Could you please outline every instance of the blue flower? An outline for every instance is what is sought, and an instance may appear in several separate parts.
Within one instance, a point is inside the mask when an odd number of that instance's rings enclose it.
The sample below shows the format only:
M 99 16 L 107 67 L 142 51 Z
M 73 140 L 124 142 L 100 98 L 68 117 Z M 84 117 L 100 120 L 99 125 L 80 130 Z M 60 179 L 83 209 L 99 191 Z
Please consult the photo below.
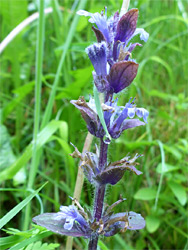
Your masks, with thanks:
M 73 205 L 69 205 L 71 206 L 61 206 L 60 209 L 62 211 L 55 213 L 44 213 L 37 216 L 32 219 L 35 223 L 41 226 L 46 228 L 51 231 L 58 234 L 76 237 L 82 237 L 89 238 L 91 234 L 92 230 L 90 229 L 89 225 L 82 215 L 81 216 L 81 211 L 77 211 L 79 210 Z
M 98 44 L 96 43 L 86 48 L 86 52 L 88 55 L 98 76 L 100 76 L 105 77 L 107 74 L 107 49 L 106 44 L 107 43 L 103 42 Z
M 71 206 L 61 206 L 60 209 L 61 211 L 57 213 L 56 217 L 58 218 L 56 219 L 65 219 L 64 229 L 69 230 L 71 230 L 73 226 L 75 221 L 79 223 L 81 227 L 87 227 L 87 223 L 85 219 L 83 217 L 78 211 L 78 209 L 73 205 L 69 205 Z
M 106 12 L 106 7 L 105 10 L 105 16 L 103 12 L 100 14 L 98 12 L 93 14 L 93 13 L 88 12 L 84 10 L 80 10 L 76 13 L 79 15 L 88 16 L 92 17 L 89 20 L 90 23 L 95 23 L 100 31 L 101 31 L 107 42 L 110 42 L 110 36 L 108 26 Z
M 149 113 L 145 108 L 139 108 L 135 107 L 134 102 L 131 98 L 124 108 L 123 106 L 118 106 L 117 103 L 118 99 L 113 100 L 109 101 L 102 105 L 104 113 L 104 119 L 109 132 L 112 138 L 116 139 L 120 136 L 123 131 L 127 129 L 132 128 L 146 124 Z M 96 137 L 103 138 L 105 134 L 105 132 L 98 116 L 95 105 L 94 99 L 91 97 L 89 103 L 86 103 L 85 99 L 82 97 L 78 100 L 72 100 L 71 102 L 75 107 L 79 109 L 90 133 L 96 136 Z M 136 114 L 139 118 L 143 118 L 144 122 L 143 122 L 138 119 L 133 119 Z
M 119 52 L 118 51 L 119 44 L 122 44 L 124 48 L 128 43 L 135 35 L 140 34 L 140 39 L 145 41 L 146 42 L 149 36 L 149 35 L 145 30 L 140 28 L 136 28 L 138 16 L 138 9 L 132 9 L 128 11 L 128 12 L 121 16 L 120 17 L 119 12 L 116 12 L 113 17 L 107 19 L 107 8 L 105 8 L 105 14 L 102 10 L 101 14 L 97 12 L 98 13 L 91 13 L 84 10 L 78 10 L 77 14 L 85 16 L 90 16 L 89 22 L 94 23 L 97 25 L 98 29 L 97 28 L 93 26 L 93 29 L 96 35 L 98 42 L 104 41 L 108 43 L 108 45 L 112 45 L 111 48 L 113 51 L 113 60 L 117 60 Z
M 107 10 L 105 7 L 105 14 L 103 11 L 101 14 L 97 13 L 92 13 L 82 10 L 78 11 L 77 14 L 92 17 L 88 20 L 97 25 L 98 29 L 93 26 L 92 29 L 94 30 L 97 40 L 99 44 L 95 43 L 87 48 L 86 51 L 94 67 L 95 71 L 93 74 L 95 84 L 99 92 L 105 92 L 109 94 L 117 93 L 128 87 L 137 75 L 138 64 L 134 60 L 130 59 L 131 52 L 133 51 L 136 46 L 142 46 L 140 43 L 128 44 L 132 38 L 138 34 L 140 34 L 140 39 L 146 42 L 149 36 L 149 35 L 144 29 L 140 28 L 136 28 L 137 21 L 138 15 L 138 9 L 132 9 L 120 17 L 117 11 L 112 18 L 107 19 Z

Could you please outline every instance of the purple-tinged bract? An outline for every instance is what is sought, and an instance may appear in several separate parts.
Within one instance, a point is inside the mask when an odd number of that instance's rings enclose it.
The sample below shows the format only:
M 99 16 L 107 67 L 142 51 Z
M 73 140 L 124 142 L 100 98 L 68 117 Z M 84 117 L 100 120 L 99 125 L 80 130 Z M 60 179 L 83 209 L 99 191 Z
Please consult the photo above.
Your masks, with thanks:
M 112 93 L 117 93 L 121 91 L 125 88 L 129 86 L 136 76 L 138 67 L 138 64 L 135 63 L 130 61 L 126 61 L 124 62 L 118 62 L 113 65 L 108 76 L 107 77 L 107 81 L 108 79 L 110 89 L 109 92 Z

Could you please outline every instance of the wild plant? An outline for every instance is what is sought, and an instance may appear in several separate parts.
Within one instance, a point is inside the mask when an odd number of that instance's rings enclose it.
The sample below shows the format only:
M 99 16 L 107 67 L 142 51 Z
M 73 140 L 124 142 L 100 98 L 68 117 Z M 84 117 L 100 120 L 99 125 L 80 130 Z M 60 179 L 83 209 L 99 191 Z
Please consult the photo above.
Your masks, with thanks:
M 97 42 L 89 46 L 86 51 L 94 68 L 93 74 L 94 90 L 88 101 L 88 103 L 83 96 L 76 100 L 70 101 L 80 112 L 86 123 L 88 131 L 98 139 L 99 143 L 96 147 L 95 153 L 91 152 L 87 152 L 80 153 L 76 146 L 74 152 L 70 155 L 75 158 L 79 158 L 86 178 L 94 187 L 95 192 L 93 206 L 91 210 L 82 207 L 76 198 L 72 198 L 73 204 L 69 206 L 61 206 L 59 212 L 55 213 L 44 213 L 33 218 L 34 222 L 58 234 L 89 239 L 88 249 L 93 250 L 97 249 L 98 240 L 101 236 L 106 237 L 110 237 L 118 233 L 123 233 L 128 230 L 139 230 L 145 228 L 145 221 L 141 214 L 131 211 L 125 211 L 118 214 L 113 211 L 114 207 L 126 200 L 121 195 L 118 201 L 110 205 L 103 204 L 106 199 L 106 190 L 108 185 L 115 185 L 121 180 L 126 170 L 130 171 L 134 174 L 139 175 L 143 173 L 135 167 L 138 165 L 137 159 L 143 155 L 137 154 L 132 157 L 126 155 L 123 159 L 113 162 L 108 162 L 108 150 L 111 140 L 115 140 L 120 137 L 124 130 L 146 125 L 149 112 L 144 108 L 137 107 L 135 103 L 135 98 L 130 98 L 124 106 L 118 106 L 118 96 L 132 83 L 136 76 L 139 64 L 132 57 L 131 53 L 136 46 L 143 46 L 139 43 L 131 43 L 131 39 L 139 34 L 141 40 L 146 42 L 149 36 L 145 30 L 140 28 L 136 28 L 138 16 L 138 9 L 124 10 L 119 13 L 118 11 L 111 17 L 107 19 L 107 7 L 100 13 L 91 13 L 84 10 L 79 10 L 76 14 L 90 17 L 89 22 L 97 25 L 91 27 L 96 36 Z

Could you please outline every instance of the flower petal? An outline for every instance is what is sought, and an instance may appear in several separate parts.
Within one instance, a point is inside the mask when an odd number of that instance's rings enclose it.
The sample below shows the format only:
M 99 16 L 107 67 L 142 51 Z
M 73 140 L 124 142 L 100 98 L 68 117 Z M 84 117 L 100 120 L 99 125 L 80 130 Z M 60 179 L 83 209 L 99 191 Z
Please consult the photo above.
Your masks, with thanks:
M 139 118 L 142 118 L 143 117 L 144 122 L 147 123 L 147 119 L 149 115 L 149 113 L 146 109 L 142 108 L 136 108 L 136 113 Z
M 144 41 L 144 42 L 148 42 L 147 41 L 149 37 L 149 33 L 147 32 L 142 28 L 137 28 L 134 33 L 132 37 L 136 36 L 136 35 L 140 34 L 140 39 Z
M 144 228 L 145 226 L 145 221 L 143 217 L 141 215 L 131 211 L 131 212 L 128 213 L 128 217 L 129 227 L 128 225 L 127 229 L 132 230 L 139 230 Z
M 86 52 L 88 55 L 98 76 L 103 76 L 104 78 L 107 74 L 107 68 L 106 70 L 107 62 L 107 50 L 106 43 L 104 42 L 98 44 L 96 43 L 86 48 Z
M 132 119 L 135 115 L 136 109 L 137 108 L 128 108 L 128 117 Z
M 100 31 L 101 31 L 107 42 L 110 42 L 109 32 L 107 22 L 106 16 L 104 15 L 99 14 L 98 12 L 94 13 L 91 13 L 84 10 L 80 10 L 76 13 L 79 15 L 88 16 L 92 17 L 89 20 L 90 23 L 95 23 Z
M 145 125 L 146 124 L 138 119 L 131 119 L 129 120 L 125 120 L 122 125 L 121 129 L 121 133 L 122 132 L 127 129 L 132 128 L 139 126 Z

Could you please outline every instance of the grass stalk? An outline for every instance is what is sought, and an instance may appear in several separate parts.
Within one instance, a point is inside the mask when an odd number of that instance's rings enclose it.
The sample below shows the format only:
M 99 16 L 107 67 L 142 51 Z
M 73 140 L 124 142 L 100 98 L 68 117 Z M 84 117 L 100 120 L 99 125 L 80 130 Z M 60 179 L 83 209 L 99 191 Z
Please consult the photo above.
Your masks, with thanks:
M 158 142 L 161 154 L 161 160 L 162 168 L 162 172 L 160 178 L 157 192 L 155 201 L 154 210 L 158 209 L 157 208 L 158 201 L 160 193 L 162 186 L 163 177 L 164 173 L 165 165 L 165 155 L 163 145 L 163 143 L 159 140 L 156 141 Z
M 44 1 L 40 0 L 39 14 L 38 25 L 37 35 L 36 56 L 36 65 L 35 86 L 35 108 L 34 121 L 33 142 L 33 149 L 31 165 L 29 176 L 28 184 L 28 188 L 32 189 L 35 179 L 36 174 L 37 172 L 38 164 L 38 159 L 39 157 L 37 149 L 37 136 L 39 131 L 40 115 L 41 95 L 42 74 L 43 51 L 44 45 L 44 34 L 45 24 L 44 5 Z M 31 203 L 30 202 L 26 208 L 24 224 L 24 229 L 25 231 L 28 227 L 30 220 Z
M 62 70 L 66 56 L 68 50 L 73 38 L 75 31 L 79 19 L 79 15 L 75 15 L 72 22 L 69 33 L 68 32 L 66 43 L 65 41 L 65 46 L 59 63 L 56 74 L 52 89 L 47 105 L 42 122 L 41 127 L 41 129 L 43 129 L 47 123 L 48 123 L 51 117 L 53 105 L 55 98 L 56 93 Z M 83 9 L 87 1 L 88 0 L 81 0 L 79 4 L 78 9 Z

